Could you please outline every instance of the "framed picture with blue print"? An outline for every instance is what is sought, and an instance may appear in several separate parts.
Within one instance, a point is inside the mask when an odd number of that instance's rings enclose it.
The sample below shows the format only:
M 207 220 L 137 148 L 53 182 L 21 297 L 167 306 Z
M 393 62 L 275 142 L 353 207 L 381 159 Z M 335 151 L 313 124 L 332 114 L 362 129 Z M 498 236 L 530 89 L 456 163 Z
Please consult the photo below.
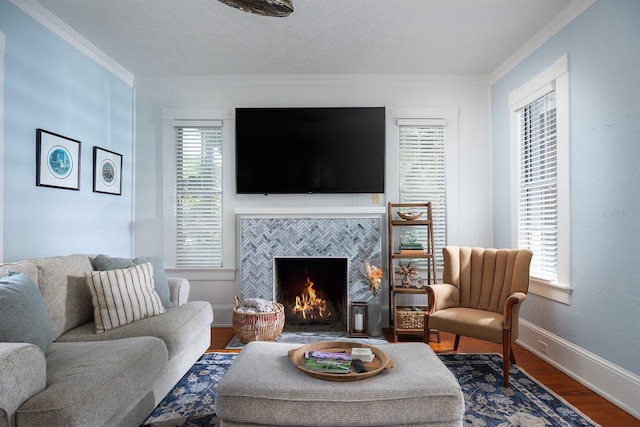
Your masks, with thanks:
M 122 155 L 106 149 L 93 146 L 93 191 L 99 193 L 104 193 L 116 195 L 121 195 L 122 185 L 122 164 L 123 160 Z
M 41 129 L 36 129 L 36 186 L 43 186 L 74 190 L 80 190 L 80 158 L 81 142 L 58 134 Z

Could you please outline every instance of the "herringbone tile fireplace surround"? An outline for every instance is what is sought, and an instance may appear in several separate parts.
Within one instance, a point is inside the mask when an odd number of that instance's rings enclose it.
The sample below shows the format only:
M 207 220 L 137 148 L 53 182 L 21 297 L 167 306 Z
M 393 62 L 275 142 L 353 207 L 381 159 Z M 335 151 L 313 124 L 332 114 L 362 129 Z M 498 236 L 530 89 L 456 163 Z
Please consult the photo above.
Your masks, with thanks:
M 257 297 L 274 300 L 274 257 L 345 257 L 349 259 L 348 278 L 348 294 L 349 302 L 358 301 L 368 301 L 371 295 L 363 279 L 363 262 L 367 260 L 377 266 L 381 266 L 381 217 L 240 217 L 240 260 L 241 299 Z

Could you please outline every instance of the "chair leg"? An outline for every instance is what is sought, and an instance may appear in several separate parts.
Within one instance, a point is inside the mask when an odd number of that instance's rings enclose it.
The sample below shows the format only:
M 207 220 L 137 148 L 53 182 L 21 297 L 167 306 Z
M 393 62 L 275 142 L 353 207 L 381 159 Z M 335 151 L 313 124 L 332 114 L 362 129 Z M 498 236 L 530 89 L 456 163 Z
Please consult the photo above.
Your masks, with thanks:
M 515 363 L 515 358 L 513 354 L 511 346 L 511 342 L 510 331 L 503 331 L 503 387 L 508 389 L 509 385 L 509 376 L 510 362 Z
M 458 349 L 459 344 L 460 340 L 460 335 L 456 335 L 455 337 L 454 344 L 454 351 L 457 351 Z
M 428 344 L 430 340 L 429 318 L 429 316 L 425 314 L 424 321 L 423 341 L 423 342 Z

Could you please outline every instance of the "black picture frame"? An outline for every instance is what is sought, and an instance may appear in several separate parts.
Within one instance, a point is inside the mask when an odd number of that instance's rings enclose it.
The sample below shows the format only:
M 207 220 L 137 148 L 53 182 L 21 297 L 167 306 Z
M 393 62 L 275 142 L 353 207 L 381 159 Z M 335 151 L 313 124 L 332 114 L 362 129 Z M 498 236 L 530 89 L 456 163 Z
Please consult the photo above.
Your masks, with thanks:
M 77 140 L 42 129 L 38 128 L 36 131 L 36 186 L 42 186 L 79 191 L 80 187 L 80 166 L 81 142 Z
M 122 195 L 122 166 L 123 158 L 121 154 L 99 147 L 93 146 L 93 191 L 97 193 L 102 193 L 116 195 Z

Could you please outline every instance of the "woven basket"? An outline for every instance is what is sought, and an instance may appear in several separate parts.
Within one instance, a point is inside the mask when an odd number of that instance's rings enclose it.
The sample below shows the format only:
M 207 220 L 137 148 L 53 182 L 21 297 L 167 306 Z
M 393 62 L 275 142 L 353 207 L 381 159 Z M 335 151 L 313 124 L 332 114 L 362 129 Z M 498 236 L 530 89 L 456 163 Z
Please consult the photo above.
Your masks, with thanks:
M 256 313 L 244 313 L 237 310 L 241 300 L 236 296 L 235 298 L 236 304 L 232 316 L 232 323 L 235 334 L 245 344 L 252 341 L 273 341 L 279 336 L 283 329 L 285 321 L 284 305 L 274 302 L 278 309 L 272 312 Z
M 427 308 L 426 306 L 417 306 L 412 307 L 398 306 L 396 309 L 396 316 L 397 328 L 402 329 L 424 329 L 424 318 Z M 415 310 L 416 307 L 419 310 Z

